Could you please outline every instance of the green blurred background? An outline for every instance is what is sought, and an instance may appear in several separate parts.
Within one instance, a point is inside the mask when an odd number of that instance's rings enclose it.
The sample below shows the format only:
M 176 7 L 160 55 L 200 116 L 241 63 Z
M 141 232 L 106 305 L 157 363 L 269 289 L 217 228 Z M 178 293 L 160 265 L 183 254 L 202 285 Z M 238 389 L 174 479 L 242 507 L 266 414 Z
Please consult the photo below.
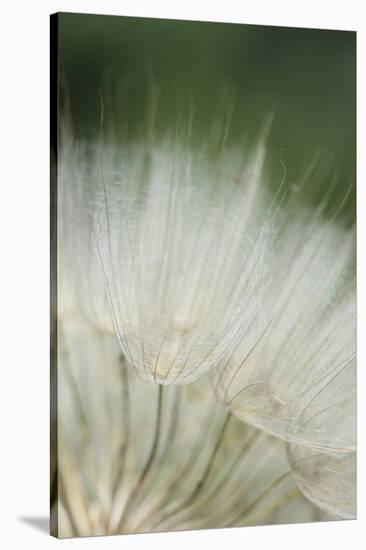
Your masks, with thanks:
M 333 174 L 338 174 L 332 202 L 339 201 L 355 178 L 356 54 L 356 33 L 351 32 L 215 23 L 62 13 L 59 17 L 59 48 L 61 73 L 71 99 L 74 129 L 77 135 L 92 138 L 99 133 L 100 103 L 98 93 L 100 88 L 115 125 L 124 124 L 127 112 L 130 132 L 137 133 L 146 127 L 152 90 L 157 92 L 157 127 L 163 129 L 175 126 L 178 115 L 188 115 L 190 101 L 195 110 L 195 137 L 203 142 L 212 130 L 216 118 L 224 117 L 232 98 L 234 107 L 230 130 L 230 141 L 236 142 L 243 136 L 252 136 L 253 142 L 270 114 L 275 113 L 269 140 L 269 149 L 274 161 L 273 181 L 278 185 L 283 171 L 280 155 L 286 165 L 288 182 L 296 182 L 315 156 L 321 159 L 319 174 L 308 194 L 315 202 L 319 197 L 319 187 L 326 189 Z M 353 188 L 346 212 L 348 222 L 355 218 L 355 192 Z

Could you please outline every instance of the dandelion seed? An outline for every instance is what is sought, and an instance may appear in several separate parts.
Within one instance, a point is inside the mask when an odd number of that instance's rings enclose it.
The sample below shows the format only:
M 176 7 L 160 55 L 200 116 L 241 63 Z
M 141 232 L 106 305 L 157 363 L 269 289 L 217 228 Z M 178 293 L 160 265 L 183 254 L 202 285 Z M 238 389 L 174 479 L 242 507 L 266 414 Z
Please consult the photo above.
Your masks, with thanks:
M 223 360 L 213 376 L 217 397 L 239 418 L 283 439 L 322 450 L 339 451 L 354 450 L 354 428 L 348 423 L 346 429 L 340 430 L 338 408 L 354 410 L 354 391 L 350 389 L 355 387 L 355 296 L 352 287 L 352 270 L 353 236 L 330 222 L 321 222 L 313 218 L 289 223 L 278 233 L 271 265 L 272 281 L 263 300 L 259 315 L 237 347 Z M 351 421 L 352 414 L 346 417 Z
M 334 518 L 354 518 L 356 502 L 356 364 L 355 360 L 356 350 L 356 304 L 352 270 L 354 236 L 331 222 L 321 222 L 316 215 L 306 222 L 298 215 L 296 224 L 294 220 L 279 231 L 272 260 L 272 281 L 266 292 L 258 318 L 251 326 L 246 336 L 213 373 L 213 378 L 217 397 L 238 418 L 288 442 L 288 455 L 294 477 L 305 496 Z
M 118 150 L 116 146 L 104 146 L 102 169 L 97 151 L 87 159 L 83 150 L 77 151 L 77 178 L 80 182 L 81 198 L 77 203 L 84 212 L 77 217 L 82 226 L 80 242 L 93 235 L 95 251 L 83 250 L 81 244 L 71 246 L 73 256 L 80 254 L 80 260 L 86 267 L 76 290 L 78 302 L 88 318 L 110 331 L 114 327 L 125 357 L 141 378 L 163 384 L 185 384 L 193 382 L 218 362 L 248 329 L 257 313 L 267 281 L 267 265 L 270 254 L 274 208 L 260 182 L 264 157 L 264 145 L 260 144 L 254 154 L 236 151 L 223 153 L 218 164 L 212 164 L 204 151 L 194 152 L 177 139 L 172 141 L 168 139 L 148 146 L 136 144 Z M 95 195 L 87 186 L 93 187 L 99 177 L 99 184 Z M 64 177 L 67 184 L 68 173 Z

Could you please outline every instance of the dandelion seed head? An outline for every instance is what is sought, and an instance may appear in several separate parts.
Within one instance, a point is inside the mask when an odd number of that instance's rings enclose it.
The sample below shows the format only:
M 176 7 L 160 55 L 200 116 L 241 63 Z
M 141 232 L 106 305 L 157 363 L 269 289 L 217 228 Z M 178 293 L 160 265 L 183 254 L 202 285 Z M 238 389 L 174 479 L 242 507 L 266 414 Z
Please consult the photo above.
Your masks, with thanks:
M 302 182 L 296 183 L 288 200 L 283 204 L 285 175 L 274 197 L 266 188 L 264 171 L 265 147 L 263 140 L 254 149 L 222 147 L 214 158 L 206 147 L 194 147 L 175 135 L 160 140 L 153 138 L 127 144 L 66 142 L 61 152 L 59 167 L 59 356 L 62 408 L 60 447 L 64 484 L 59 515 L 66 534 L 94 534 L 258 524 L 310 520 L 323 517 L 355 517 L 355 294 L 353 276 L 354 235 L 333 220 L 326 220 L 321 205 L 313 212 L 298 208 L 297 201 L 302 191 Z

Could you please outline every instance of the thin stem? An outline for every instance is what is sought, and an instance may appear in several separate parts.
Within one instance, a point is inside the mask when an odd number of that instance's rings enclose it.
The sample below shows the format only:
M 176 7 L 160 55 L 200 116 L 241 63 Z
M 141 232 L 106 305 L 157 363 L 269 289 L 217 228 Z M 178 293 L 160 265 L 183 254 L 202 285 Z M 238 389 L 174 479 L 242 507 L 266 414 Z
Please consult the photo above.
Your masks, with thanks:
M 259 510 L 250 517 L 244 520 L 241 524 L 235 526 L 248 525 L 258 525 L 261 519 L 266 519 L 266 524 L 270 520 L 272 524 L 274 521 L 273 514 L 278 510 L 293 500 L 299 497 L 301 494 L 298 488 L 296 487 L 290 489 L 283 495 L 276 500 L 269 506 L 263 509 Z
M 60 469 L 59 475 L 60 495 L 60 499 L 63 505 L 67 515 L 70 525 L 72 532 L 72 536 L 78 537 L 82 535 L 80 531 L 76 520 L 73 513 L 68 492 L 65 485 L 63 472 Z
M 240 522 L 245 516 L 251 512 L 260 500 L 266 496 L 270 491 L 276 487 L 291 473 L 288 469 L 286 472 L 285 472 L 271 483 L 250 503 L 246 505 L 244 509 L 243 509 L 231 520 L 229 524 L 225 525 L 225 527 L 232 527 L 237 526 L 237 522 Z
M 157 523 L 152 528 L 157 528 L 160 524 L 166 521 L 175 515 L 179 512 L 190 506 L 195 499 L 200 493 L 204 487 L 207 480 L 212 470 L 215 460 L 223 441 L 225 433 L 229 424 L 229 422 L 232 417 L 230 411 L 226 416 L 225 420 L 219 433 L 217 440 L 205 469 L 202 475 L 193 490 L 183 502 L 179 504 L 176 508 L 172 510 L 164 517 Z
M 186 458 L 188 459 L 182 464 L 181 467 L 174 470 L 173 475 L 169 476 L 169 481 L 164 483 L 165 492 L 165 496 L 150 515 L 151 520 L 149 524 L 155 525 L 155 522 L 160 523 L 159 519 L 155 517 L 158 511 L 162 514 L 164 506 L 170 503 L 171 494 L 174 494 L 181 481 L 186 479 L 192 472 L 195 466 L 199 461 L 203 449 L 202 442 L 213 425 L 214 411 L 209 410 L 204 422 L 199 431 L 198 437 L 191 451 Z
M 216 485 L 212 490 L 205 494 L 203 498 L 195 502 L 195 506 L 191 508 L 191 512 L 188 519 L 194 519 L 194 511 L 197 507 L 201 507 L 208 502 L 213 500 L 229 482 L 231 477 L 234 475 L 235 471 L 239 466 L 245 452 L 248 452 L 254 443 L 258 435 L 258 431 L 253 431 L 253 432 L 241 447 L 239 451 L 234 459 L 229 466 L 226 472 L 222 478 Z
M 121 487 L 124 476 L 126 466 L 130 435 L 130 396 L 128 374 L 128 366 L 124 356 L 121 359 L 121 369 L 120 373 L 122 381 L 123 394 L 122 417 L 121 421 L 123 434 L 123 438 L 118 453 L 118 467 L 114 481 L 112 492 L 111 511 L 113 510 L 115 503 L 118 490 Z
M 158 391 L 157 410 L 155 430 L 154 436 L 151 449 L 143 470 L 129 496 L 127 501 L 121 518 L 118 525 L 117 532 L 121 532 L 124 529 L 128 515 L 132 508 L 138 494 L 147 476 L 154 461 L 157 451 L 160 437 L 162 413 L 163 395 L 163 385 L 158 385 Z

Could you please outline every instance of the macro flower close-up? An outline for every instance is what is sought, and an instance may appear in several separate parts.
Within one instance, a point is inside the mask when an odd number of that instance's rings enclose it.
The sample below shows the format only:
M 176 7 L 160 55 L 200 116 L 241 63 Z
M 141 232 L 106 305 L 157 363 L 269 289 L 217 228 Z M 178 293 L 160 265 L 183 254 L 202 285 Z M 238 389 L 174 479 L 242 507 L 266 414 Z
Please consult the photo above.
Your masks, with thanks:
M 57 147 L 53 246 L 57 249 L 57 298 L 51 311 L 54 404 L 51 416 L 51 532 L 58 537 L 71 537 L 356 519 L 356 271 L 352 121 L 334 138 L 334 118 L 341 108 L 336 95 L 325 100 L 319 86 L 338 86 L 344 95 L 342 107 L 347 115 L 352 111 L 353 75 L 346 71 L 354 53 L 353 38 L 332 32 L 243 26 L 161 21 L 60 14 L 59 39 L 61 47 Z M 99 56 L 92 47 L 89 59 L 82 47 L 75 59 L 70 55 L 81 16 L 86 22 L 80 37 L 104 36 L 106 52 Z M 283 53 L 291 41 L 311 60 L 320 51 L 316 64 L 304 63 L 309 72 L 306 86 L 291 77 L 295 61 Z M 154 45 L 155 32 L 162 32 L 180 63 L 182 74 L 176 72 L 168 54 Z M 200 64 L 190 66 L 186 38 L 200 45 Z M 323 71 L 332 50 L 339 47 L 344 65 Z M 226 36 L 213 59 L 203 45 L 216 44 L 216 35 Z M 277 68 L 272 70 L 266 56 L 273 43 Z M 251 48 L 258 57 L 259 69 L 243 54 Z M 243 53 L 226 63 L 229 45 Z M 300 107 L 305 100 L 315 112 L 306 117 Z M 79 80 L 79 71 L 91 77 L 88 85 Z M 285 84 L 277 85 L 277 71 L 285 75 Z M 139 58 L 140 52 L 151 47 L 151 57 Z M 214 86 L 218 69 L 223 79 Z M 347 74 L 350 88 L 342 87 Z M 243 84 L 242 67 L 248 72 Z

